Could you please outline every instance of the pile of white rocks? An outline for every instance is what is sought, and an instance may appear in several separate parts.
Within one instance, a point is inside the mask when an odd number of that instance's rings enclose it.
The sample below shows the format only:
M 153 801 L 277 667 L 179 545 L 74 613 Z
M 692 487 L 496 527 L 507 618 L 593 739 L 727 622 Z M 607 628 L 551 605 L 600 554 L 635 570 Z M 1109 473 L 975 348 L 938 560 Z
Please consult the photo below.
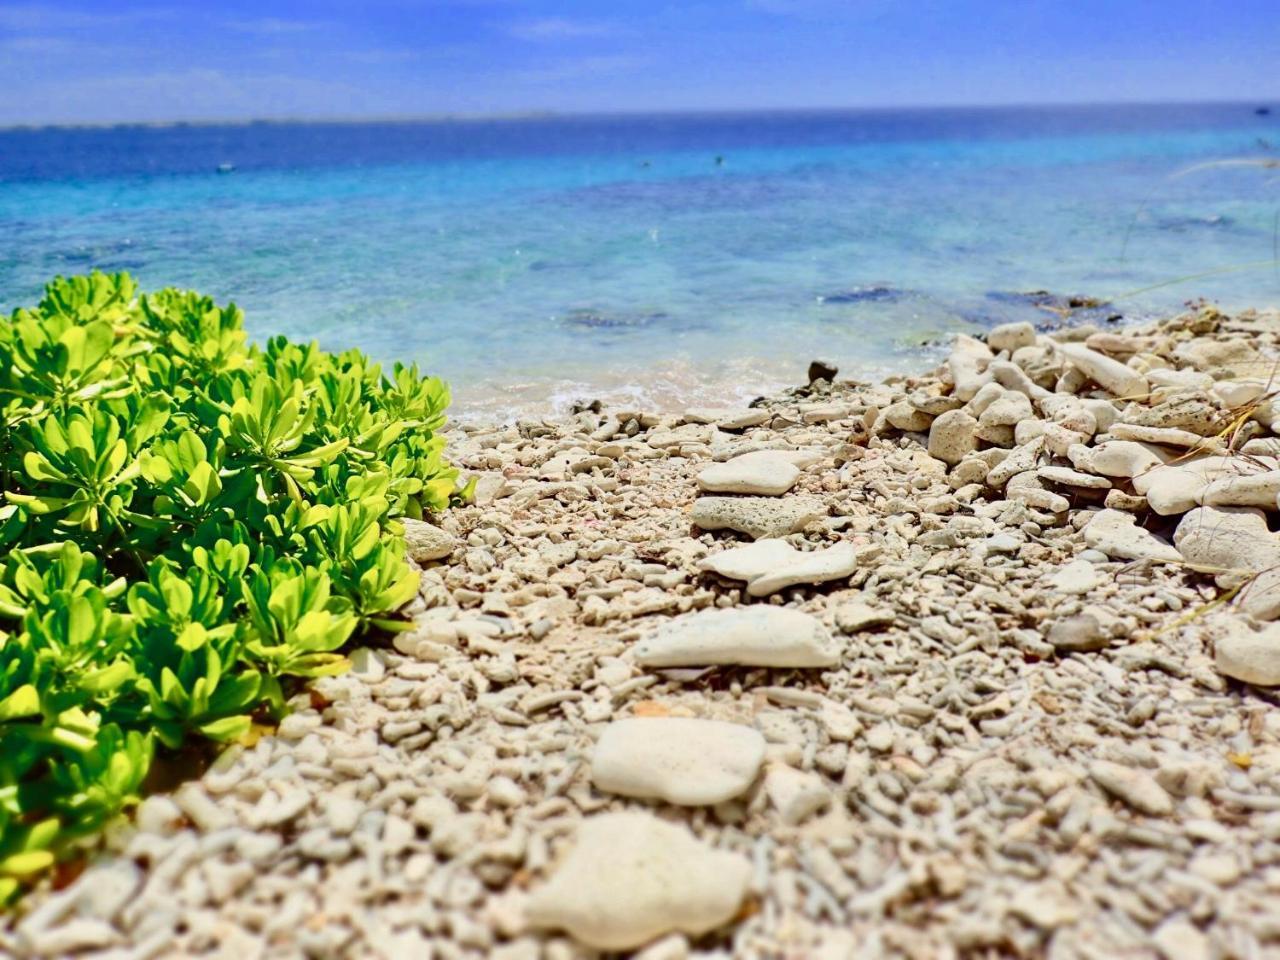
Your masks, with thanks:
M 920 432 L 930 455 L 948 465 L 948 479 L 961 503 L 998 492 L 1031 508 L 1036 522 L 1082 526 L 1086 544 L 1112 559 L 1180 564 L 1215 577 L 1220 586 L 1241 588 L 1240 609 L 1255 621 L 1268 623 L 1280 616 L 1280 537 L 1269 525 L 1280 509 L 1280 358 L 1260 351 L 1253 336 L 1213 335 L 1226 319 L 1207 308 L 1193 318 L 1141 333 L 1110 333 L 1082 327 L 1039 336 L 1027 322 L 996 327 L 984 341 L 959 336 L 938 382 L 912 391 L 877 415 L 875 431 Z M 1219 667 L 1225 674 L 1252 683 L 1280 685 L 1280 626 L 1255 630 L 1243 623 L 1216 642 Z M 1266 320 L 1245 326 L 1274 334 Z
M 582 960 L 621 950 L 649 960 L 743 957 L 1268 957 L 1280 948 L 1280 723 L 1273 576 L 1276 455 L 1269 370 L 1280 352 L 1280 315 L 1196 311 L 1144 331 L 994 329 L 984 342 L 964 338 L 938 373 L 874 385 L 824 381 L 749 408 L 666 415 L 619 409 L 455 431 L 451 448 L 479 478 L 477 503 L 430 524 L 408 523 L 410 553 L 424 569 L 411 632 L 352 653 L 352 672 L 312 683 L 273 736 L 227 750 L 204 776 L 146 800 L 68 887 L 35 889 L 0 932 L 0 955 L 135 960 L 152 957 Z

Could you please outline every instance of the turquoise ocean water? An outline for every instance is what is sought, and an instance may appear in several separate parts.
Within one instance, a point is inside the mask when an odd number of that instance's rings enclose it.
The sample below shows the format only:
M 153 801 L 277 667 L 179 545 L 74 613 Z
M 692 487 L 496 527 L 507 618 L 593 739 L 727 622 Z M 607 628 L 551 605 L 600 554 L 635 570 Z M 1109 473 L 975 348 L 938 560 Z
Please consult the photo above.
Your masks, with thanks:
M 1226 158 L 1280 159 L 1280 114 L 1240 105 L 599 117 L 363 124 L 267 124 L 0 131 L 0 310 L 31 302 L 51 274 L 128 268 L 147 286 L 188 285 L 244 306 L 252 334 L 316 338 L 329 348 L 358 345 L 384 360 L 414 360 L 451 381 L 460 412 L 531 411 L 585 396 L 631 397 L 667 407 L 745 398 L 800 379 L 810 358 L 827 357 L 853 376 L 919 367 L 922 343 L 1014 319 L 1050 320 L 1030 291 L 1109 298 L 1175 277 L 1275 256 L 1280 167 L 1221 166 L 1177 176 L 1193 165 Z M 1229 306 L 1280 304 L 1280 270 L 1262 267 L 1120 298 L 1087 318 L 1140 318 L 1203 295 Z

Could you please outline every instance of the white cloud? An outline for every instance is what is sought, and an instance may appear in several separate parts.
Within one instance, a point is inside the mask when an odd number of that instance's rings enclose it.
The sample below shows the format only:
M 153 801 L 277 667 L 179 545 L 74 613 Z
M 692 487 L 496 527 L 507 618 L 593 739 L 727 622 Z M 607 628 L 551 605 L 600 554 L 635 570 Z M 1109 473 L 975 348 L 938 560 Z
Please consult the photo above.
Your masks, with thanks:
M 545 66 L 516 71 L 511 74 L 511 80 L 517 83 L 534 84 L 553 84 L 566 81 L 624 73 L 642 67 L 648 62 L 647 58 L 626 54 L 613 54 L 564 59 Z
M 0 4 L 0 29 L 19 33 L 58 32 L 108 26 L 119 26 L 144 20 L 167 19 L 173 16 L 174 11 L 167 9 L 127 9 L 109 13 L 95 13 L 72 7 L 36 3 Z
M 542 42 L 614 36 L 618 32 L 612 25 L 599 22 L 574 20 L 565 18 L 552 17 L 508 23 L 504 27 L 505 33 L 517 39 L 534 42 Z
M 339 81 L 310 79 L 280 74 L 230 74 L 214 69 L 201 68 L 181 71 L 94 77 L 80 80 L 53 81 L 40 86 L 35 97 L 30 90 L 10 93 L 0 86 L 0 124 L 39 123 L 131 122 L 135 121 L 276 118 L 299 116 L 349 116 L 379 111 L 381 104 L 364 89 Z M 119 115 L 103 116 L 103 103 L 121 104 Z
M 225 21 L 226 27 L 242 32 L 270 36 L 279 36 L 305 33 L 320 29 L 328 24 L 322 21 L 311 21 L 266 17 L 264 18 Z
M 80 44 L 65 37 L 47 36 L 18 36 L 0 40 L 0 51 L 21 56 L 51 56 L 66 55 L 81 48 Z

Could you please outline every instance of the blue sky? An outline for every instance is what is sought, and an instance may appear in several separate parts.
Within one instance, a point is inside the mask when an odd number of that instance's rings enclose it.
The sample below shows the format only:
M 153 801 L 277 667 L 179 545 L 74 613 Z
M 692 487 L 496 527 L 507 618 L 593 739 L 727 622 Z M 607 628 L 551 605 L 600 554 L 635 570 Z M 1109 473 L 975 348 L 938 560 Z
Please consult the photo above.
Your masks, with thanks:
M 0 2 L 0 123 L 501 113 L 537 110 L 576 111 L 713 109 L 1227 99 L 1263 101 L 1280 97 L 1280 7 L 1275 0 L 653 0 L 334 0 L 183 3 L 178 0 Z

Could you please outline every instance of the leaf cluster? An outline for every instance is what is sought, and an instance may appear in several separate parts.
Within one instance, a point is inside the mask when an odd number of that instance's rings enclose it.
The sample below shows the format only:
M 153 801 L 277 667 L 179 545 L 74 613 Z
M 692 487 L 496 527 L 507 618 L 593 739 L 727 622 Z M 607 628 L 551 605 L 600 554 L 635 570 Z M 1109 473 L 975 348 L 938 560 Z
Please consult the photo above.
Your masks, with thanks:
M 443 382 L 398 364 L 387 373 L 357 350 L 334 354 L 276 337 L 261 347 L 248 343 L 239 308 L 172 288 L 141 296 L 127 273 L 54 279 L 37 307 L 17 310 L 0 327 L 0 762 L 0 904 L 80 838 L 95 832 L 138 796 L 157 746 L 176 750 L 192 737 L 224 743 L 245 735 L 255 715 L 280 715 L 284 706 L 283 679 L 338 673 L 348 665 L 340 649 L 359 633 L 402 628 L 395 614 L 417 591 L 417 577 L 406 562 L 401 517 L 419 518 L 467 495 L 444 456 L 441 428 L 450 396 Z

